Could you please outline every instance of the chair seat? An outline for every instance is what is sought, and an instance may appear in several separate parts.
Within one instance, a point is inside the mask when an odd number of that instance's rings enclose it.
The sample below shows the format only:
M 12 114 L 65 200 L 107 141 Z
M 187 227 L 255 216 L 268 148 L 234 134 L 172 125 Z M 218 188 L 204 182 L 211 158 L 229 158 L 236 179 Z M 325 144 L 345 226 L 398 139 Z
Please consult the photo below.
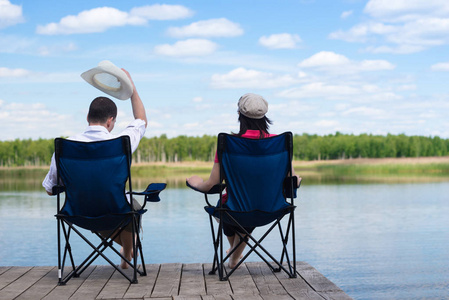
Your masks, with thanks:
M 131 215 L 136 214 L 142 215 L 148 210 L 142 209 L 134 212 L 130 212 L 123 214 L 112 214 L 104 215 L 96 217 L 76 216 L 72 216 L 63 214 L 59 214 L 55 215 L 55 217 L 64 219 L 73 224 L 85 229 L 93 231 L 98 231 L 111 230 L 115 228 L 120 222 L 123 222 L 122 227 L 126 226 L 131 220 Z M 130 218 L 126 218 L 127 215 Z
M 234 211 L 230 210 L 225 207 L 221 209 L 219 207 L 209 206 L 204 207 L 207 213 L 214 217 L 219 218 L 220 210 L 224 211 L 223 218 L 223 222 L 230 224 L 236 223 L 231 219 L 234 219 L 238 223 L 245 227 L 256 227 L 263 226 L 269 224 L 274 221 L 280 219 L 287 214 L 292 212 L 296 207 L 286 203 L 284 207 L 276 211 L 272 211 L 268 212 L 260 210 L 256 210 L 245 212 Z

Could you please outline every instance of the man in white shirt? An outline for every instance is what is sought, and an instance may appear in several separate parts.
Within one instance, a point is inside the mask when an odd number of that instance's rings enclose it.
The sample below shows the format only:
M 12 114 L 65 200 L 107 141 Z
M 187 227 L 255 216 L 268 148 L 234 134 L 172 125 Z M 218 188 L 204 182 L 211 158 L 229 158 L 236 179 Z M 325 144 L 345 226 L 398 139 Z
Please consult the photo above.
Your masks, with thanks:
M 135 120 L 130 123 L 118 136 L 111 133 L 115 125 L 117 113 L 117 107 L 113 101 L 106 97 L 98 97 L 93 100 L 89 108 L 87 119 L 89 125 L 83 133 L 69 137 L 70 140 L 90 142 L 112 139 L 121 136 L 128 135 L 130 138 L 132 153 L 136 150 L 141 139 L 144 136 L 147 125 L 147 119 L 145 109 L 130 75 L 126 70 L 122 69 L 130 79 L 133 87 L 133 93 L 131 97 L 131 102 L 133 113 Z M 122 246 L 122 254 L 129 260 L 133 258 L 132 247 L 132 233 L 127 230 L 123 230 L 119 236 L 114 241 Z M 53 186 L 57 185 L 57 172 L 55 158 L 53 153 L 50 169 L 42 184 L 49 195 L 53 195 L 52 190 Z M 125 269 L 128 267 L 128 264 L 122 260 L 121 267 Z M 138 201 L 133 201 L 134 207 Z

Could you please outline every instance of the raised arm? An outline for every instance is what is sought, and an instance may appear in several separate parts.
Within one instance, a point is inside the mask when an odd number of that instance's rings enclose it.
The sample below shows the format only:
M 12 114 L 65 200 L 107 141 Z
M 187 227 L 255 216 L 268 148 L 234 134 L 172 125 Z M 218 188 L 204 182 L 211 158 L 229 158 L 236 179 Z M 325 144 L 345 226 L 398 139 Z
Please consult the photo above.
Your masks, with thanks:
M 133 86 L 133 93 L 131 97 L 131 102 L 133 113 L 135 119 L 140 119 L 146 122 L 145 127 L 147 127 L 147 120 L 145 108 L 141 99 L 139 95 L 132 79 L 129 73 L 129 72 L 122 68 L 122 69 L 127 75 L 131 81 L 131 82 Z

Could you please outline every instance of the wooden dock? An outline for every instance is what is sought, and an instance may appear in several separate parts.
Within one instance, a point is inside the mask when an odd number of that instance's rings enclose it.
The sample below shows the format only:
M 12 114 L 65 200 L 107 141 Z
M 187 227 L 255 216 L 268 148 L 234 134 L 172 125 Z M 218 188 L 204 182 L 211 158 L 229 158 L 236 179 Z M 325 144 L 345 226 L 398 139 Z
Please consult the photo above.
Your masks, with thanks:
M 218 275 L 207 275 L 212 264 L 183 264 L 179 263 L 161 264 L 147 264 L 147 276 L 138 278 L 139 284 L 131 284 L 110 266 L 91 266 L 78 278 L 73 278 L 64 286 L 57 286 L 57 269 L 53 267 L 0 267 L 0 300 L 21 299 L 53 299 L 57 300 L 66 299 L 148 299 L 171 300 L 263 300 L 306 299 L 351 299 L 349 296 L 310 265 L 304 262 L 297 262 L 298 277 L 293 279 L 288 278 L 284 272 L 272 273 L 263 262 L 249 262 L 244 264 L 230 277 L 229 281 L 219 281 Z

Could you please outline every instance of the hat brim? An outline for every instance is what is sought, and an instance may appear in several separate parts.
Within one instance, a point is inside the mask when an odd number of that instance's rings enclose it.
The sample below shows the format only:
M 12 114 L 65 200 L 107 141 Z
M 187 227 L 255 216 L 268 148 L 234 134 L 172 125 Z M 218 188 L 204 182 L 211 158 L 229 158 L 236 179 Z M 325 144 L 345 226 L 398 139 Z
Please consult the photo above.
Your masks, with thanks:
M 103 61 L 98 64 L 98 66 L 87 71 L 82 73 L 81 76 L 84 80 L 96 88 L 107 94 L 116 98 L 120 100 L 125 100 L 129 99 L 132 95 L 133 89 L 131 81 L 124 71 L 108 61 Z M 113 85 L 102 80 L 105 78 L 115 81 Z

